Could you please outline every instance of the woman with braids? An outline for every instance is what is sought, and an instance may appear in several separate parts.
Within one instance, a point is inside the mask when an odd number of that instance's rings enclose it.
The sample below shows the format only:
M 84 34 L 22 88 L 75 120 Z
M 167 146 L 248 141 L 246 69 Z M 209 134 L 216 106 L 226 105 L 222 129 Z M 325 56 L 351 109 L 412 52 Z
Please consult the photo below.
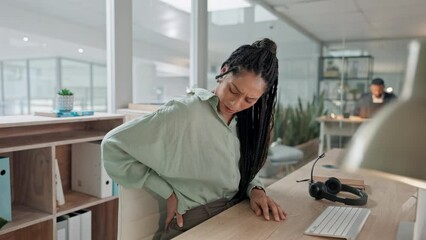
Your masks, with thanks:
M 162 239 L 170 239 L 243 200 L 249 197 L 251 207 L 255 214 L 269 220 L 281 221 L 286 218 L 285 212 L 266 193 L 260 180 L 256 175 L 266 160 L 275 107 L 278 78 L 278 63 L 275 43 L 269 39 L 264 39 L 249 45 L 244 45 L 235 50 L 222 65 L 220 74 L 216 77 L 218 84 L 214 90 L 195 89 L 193 94 L 185 98 L 172 100 L 155 112 L 117 127 L 107 134 L 102 143 L 102 150 L 104 165 L 109 175 L 117 182 L 126 188 L 139 188 L 146 187 L 167 200 L 167 212 L 165 230 L 162 235 Z

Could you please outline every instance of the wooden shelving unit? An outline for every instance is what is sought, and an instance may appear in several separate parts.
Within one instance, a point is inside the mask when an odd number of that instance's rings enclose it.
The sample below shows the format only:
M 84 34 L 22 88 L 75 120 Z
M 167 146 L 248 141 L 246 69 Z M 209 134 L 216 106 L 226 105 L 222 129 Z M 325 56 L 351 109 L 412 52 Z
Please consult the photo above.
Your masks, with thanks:
M 373 75 L 373 64 L 374 60 L 372 56 L 350 56 L 346 57 L 319 57 L 319 70 L 318 93 L 324 92 L 325 104 L 329 112 L 338 109 L 343 112 L 352 112 L 354 106 L 356 102 L 362 94 L 368 91 L 368 87 Z
M 65 118 L 54 118 L 34 116 L 12 116 L 0 117 L 0 155 L 9 157 L 10 161 L 12 208 L 12 221 L 5 225 L 0 231 L 0 240 L 11 239 L 29 239 L 52 240 L 56 239 L 56 217 L 64 215 L 82 209 L 88 209 L 92 211 L 92 239 L 117 239 L 118 205 L 118 198 L 114 196 L 105 198 L 98 198 L 71 190 L 71 152 L 74 143 L 100 141 L 107 132 L 123 123 L 124 116 L 115 114 L 96 114 L 92 116 Z M 58 159 L 58 163 L 61 175 L 62 186 L 65 194 L 65 204 L 61 206 L 56 205 L 56 191 L 54 179 L 54 159 Z

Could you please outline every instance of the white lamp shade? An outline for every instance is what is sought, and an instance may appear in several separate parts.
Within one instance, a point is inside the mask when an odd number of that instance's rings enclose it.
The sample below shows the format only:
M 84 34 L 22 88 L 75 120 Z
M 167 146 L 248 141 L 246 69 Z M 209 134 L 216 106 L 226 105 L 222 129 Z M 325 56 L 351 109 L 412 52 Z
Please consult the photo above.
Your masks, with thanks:
M 426 188 L 426 102 L 417 100 L 407 101 L 396 102 L 385 107 L 375 116 L 373 120 L 363 125 L 354 136 L 349 146 L 342 164 L 346 168 L 350 170 L 361 168 L 375 170 L 382 172 L 381 175 L 388 177 L 419 187 Z

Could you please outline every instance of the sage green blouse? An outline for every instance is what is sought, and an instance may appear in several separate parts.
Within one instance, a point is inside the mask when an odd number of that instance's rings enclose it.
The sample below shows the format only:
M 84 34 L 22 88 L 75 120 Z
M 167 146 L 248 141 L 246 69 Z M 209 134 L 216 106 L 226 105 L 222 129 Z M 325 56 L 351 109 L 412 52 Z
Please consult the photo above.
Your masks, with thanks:
M 139 188 L 146 187 L 166 199 L 174 192 L 178 199 L 178 212 L 182 214 L 187 210 L 223 198 L 231 199 L 237 192 L 240 179 L 238 164 L 240 157 L 240 150 L 239 141 L 236 135 L 236 118 L 232 120 L 229 126 L 225 123 L 217 109 L 218 97 L 211 92 L 203 89 L 195 89 L 192 95 L 182 99 L 172 100 L 155 112 L 137 119 L 128 122 L 110 131 L 102 141 L 102 155 L 105 169 L 114 181 L 127 188 Z M 264 186 L 257 176 L 251 183 L 247 191 L 248 196 L 254 186 Z

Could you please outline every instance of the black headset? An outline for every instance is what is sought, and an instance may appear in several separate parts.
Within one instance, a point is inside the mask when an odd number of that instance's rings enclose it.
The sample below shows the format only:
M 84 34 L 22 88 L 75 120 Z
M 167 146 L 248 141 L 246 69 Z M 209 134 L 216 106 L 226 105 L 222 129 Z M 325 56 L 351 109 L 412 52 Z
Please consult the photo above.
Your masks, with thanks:
M 340 202 L 346 205 L 350 205 L 361 206 L 366 204 L 368 199 L 368 195 L 363 191 L 354 187 L 345 184 L 341 184 L 341 183 L 337 178 L 333 177 L 329 178 L 325 183 L 321 182 L 313 182 L 313 170 L 315 165 L 317 161 L 325 156 L 324 152 L 317 158 L 312 167 L 311 172 L 311 177 L 309 185 L 309 192 L 310 196 L 311 196 L 317 200 L 323 199 L 327 199 L 334 202 Z M 355 199 L 351 198 L 342 198 L 337 196 L 337 194 L 342 191 L 343 192 L 348 192 L 360 197 Z

